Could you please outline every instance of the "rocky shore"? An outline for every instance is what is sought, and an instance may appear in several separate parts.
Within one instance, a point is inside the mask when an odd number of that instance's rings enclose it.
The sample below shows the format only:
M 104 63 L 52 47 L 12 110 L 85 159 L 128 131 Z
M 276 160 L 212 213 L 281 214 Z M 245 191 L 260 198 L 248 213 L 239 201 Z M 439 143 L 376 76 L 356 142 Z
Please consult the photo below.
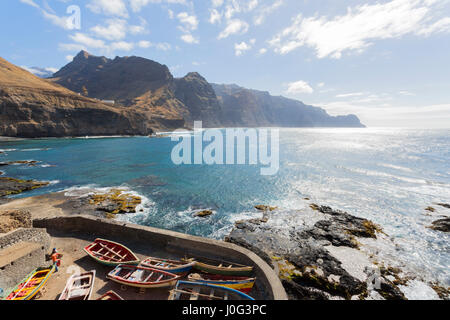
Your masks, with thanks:
M 325 300 L 345 299 L 380 300 L 429 299 L 449 299 L 450 289 L 425 279 L 409 271 L 406 267 L 395 261 L 384 261 L 378 249 L 389 246 L 395 247 L 393 241 L 383 232 L 382 228 L 369 220 L 356 217 L 345 212 L 311 203 L 307 208 L 299 210 L 284 210 L 266 206 L 257 206 L 256 209 L 263 211 L 262 218 L 235 222 L 235 226 L 226 240 L 252 250 L 276 270 L 290 298 L 296 300 L 300 299 Z
M 47 186 L 50 182 L 40 182 L 32 180 L 24 180 L 8 177 L 4 177 L 2 171 L 0 171 L 0 204 L 5 201 L 1 199 L 6 196 L 18 194 L 28 191 Z M 39 161 L 31 161 L 25 160 L 23 161 L 18 161 L 0 162 L 0 167 L 5 167 L 11 165 L 20 165 L 35 166 Z

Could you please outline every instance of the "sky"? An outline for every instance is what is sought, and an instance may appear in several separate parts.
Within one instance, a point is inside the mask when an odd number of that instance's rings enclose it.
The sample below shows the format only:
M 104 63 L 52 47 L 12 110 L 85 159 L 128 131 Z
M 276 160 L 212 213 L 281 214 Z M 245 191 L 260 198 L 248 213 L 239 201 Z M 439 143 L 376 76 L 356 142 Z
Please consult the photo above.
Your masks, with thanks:
M 450 128 L 450 0 L 251 0 L 2 0 L 0 4 L 0 33 L 2 41 L 0 56 L 19 66 L 45 68 L 54 72 L 71 61 L 80 50 L 112 58 L 116 56 L 141 56 L 167 65 L 175 77 L 183 77 L 187 72 L 197 71 L 210 82 L 234 84 L 300 100 L 307 104 L 322 107 L 332 115 L 355 114 L 369 127 L 399 127 Z

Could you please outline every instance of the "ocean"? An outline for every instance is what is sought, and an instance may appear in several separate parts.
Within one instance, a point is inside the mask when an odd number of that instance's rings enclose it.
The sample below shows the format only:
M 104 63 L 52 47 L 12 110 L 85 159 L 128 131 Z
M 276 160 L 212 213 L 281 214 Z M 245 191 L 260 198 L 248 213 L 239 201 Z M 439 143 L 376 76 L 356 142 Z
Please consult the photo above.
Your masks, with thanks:
M 64 190 L 69 194 L 83 194 L 94 189 L 124 187 L 143 197 L 142 212 L 120 217 L 121 220 L 212 238 L 221 239 L 228 234 L 236 221 L 261 215 L 252 207 L 261 204 L 287 209 L 300 209 L 312 202 L 333 207 L 373 221 L 381 226 L 387 234 L 395 238 L 399 257 L 423 272 L 431 274 L 450 285 L 450 251 L 448 234 L 426 228 L 441 215 L 449 215 L 450 211 L 434 203 L 450 203 L 450 130 L 397 129 L 391 128 L 345 129 L 282 129 L 279 133 L 280 168 L 276 175 L 262 176 L 259 165 L 175 165 L 171 159 L 171 152 L 176 144 L 169 137 L 151 138 L 146 137 L 72 138 L 0 141 L 0 161 L 29 160 L 41 161 L 35 166 L 17 165 L 0 168 L 6 176 L 52 182 L 49 186 L 16 196 L 25 197 Z M 201 209 L 211 209 L 215 214 L 205 219 L 194 217 L 194 213 Z M 432 214 L 424 209 L 433 206 L 438 211 Z

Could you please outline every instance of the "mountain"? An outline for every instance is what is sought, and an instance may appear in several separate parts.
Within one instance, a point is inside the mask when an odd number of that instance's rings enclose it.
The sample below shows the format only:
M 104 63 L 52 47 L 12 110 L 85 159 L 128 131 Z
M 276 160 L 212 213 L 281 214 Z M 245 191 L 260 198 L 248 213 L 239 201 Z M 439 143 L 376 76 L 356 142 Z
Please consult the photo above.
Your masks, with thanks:
M 364 127 L 356 115 L 339 116 L 335 117 L 328 115 L 324 109 L 307 105 L 299 101 L 279 96 L 271 96 L 268 92 L 246 89 L 234 84 L 230 85 L 226 85 L 212 84 L 223 110 L 223 121 L 225 125 L 252 126 L 268 126 L 291 127 Z
M 113 59 L 102 57 L 94 56 L 85 51 L 81 51 L 70 63 L 54 74 L 52 81 L 73 91 L 92 98 L 115 101 L 115 106 L 146 113 L 149 118 L 149 125 L 158 130 L 173 129 L 184 127 L 184 119 L 188 113 L 183 103 L 174 96 L 175 88 L 174 79 L 167 66 L 158 63 L 150 60 L 138 57 L 117 57 Z
M 100 135 L 131 135 L 135 134 L 146 135 L 153 132 L 152 128 L 148 123 L 148 116 L 143 112 L 113 107 L 96 100 L 82 96 L 54 83 L 38 77 L 12 64 L 0 57 L 0 136 L 23 137 L 33 138 L 38 137 L 50 137 Z
M 71 90 L 93 98 L 105 100 L 114 100 L 117 106 L 149 112 L 158 124 L 152 123 L 155 129 L 166 128 L 178 128 L 179 120 L 183 119 L 187 126 L 192 126 L 194 121 L 202 119 L 204 127 L 248 127 L 269 126 L 292 127 L 364 127 L 355 115 L 331 117 L 323 109 L 303 104 L 302 102 L 282 97 L 275 97 L 266 92 L 243 88 L 236 85 L 219 85 L 210 83 L 198 73 L 192 72 L 181 78 L 174 78 L 167 67 L 154 61 L 138 57 L 118 57 L 111 59 L 92 55 L 82 50 L 73 61 L 54 74 L 51 80 Z
M 203 120 L 203 127 L 219 127 L 224 126 L 222 105 L 221 105 L 211 84 L 210 84 L 199 74 L 193 71 L 182 78 L 175 79 L 175 96 L 185 105 L 189 112 L 185 118 L 187 123 L 191 126 L 195 120 Z

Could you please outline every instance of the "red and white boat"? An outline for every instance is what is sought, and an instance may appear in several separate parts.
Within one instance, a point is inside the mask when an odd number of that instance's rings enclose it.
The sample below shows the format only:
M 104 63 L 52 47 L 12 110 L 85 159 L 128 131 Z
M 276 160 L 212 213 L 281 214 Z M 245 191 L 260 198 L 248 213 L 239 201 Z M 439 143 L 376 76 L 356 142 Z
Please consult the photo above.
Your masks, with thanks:
M 103 295 L 99 298 L 96 300 L 102 300 L 107 301 L 111 300 L 115 301 L 124 300 L 122 297 L 115 292 L 113 291 L 109 291 Z
M 65 288 L 59 298 L 59 300 L 90 300 L 93 291 L 95 280 L 96 272 L 97 271 L 93 270 L 85 273 L 72 275 L 68 280 Z
M 122 264 L 138 265 L 140 261 L 139 258 L 129 249 L 123 245 L 115 242 L 103 239 L 96 239 L 95 241 L 84 248 L 84 251 L 91 257 L 98 262 L 105 265 L 110 266 L 116 266 Z
M 176 284 L 176 283 L 181 277 L 177 275 L 157 269 L 139 266 L 127 265 L 119 265 L 107 275 L 107 278 L 119 284 L 124 285 L 142 288 L 158 288 L 172 286 Z

